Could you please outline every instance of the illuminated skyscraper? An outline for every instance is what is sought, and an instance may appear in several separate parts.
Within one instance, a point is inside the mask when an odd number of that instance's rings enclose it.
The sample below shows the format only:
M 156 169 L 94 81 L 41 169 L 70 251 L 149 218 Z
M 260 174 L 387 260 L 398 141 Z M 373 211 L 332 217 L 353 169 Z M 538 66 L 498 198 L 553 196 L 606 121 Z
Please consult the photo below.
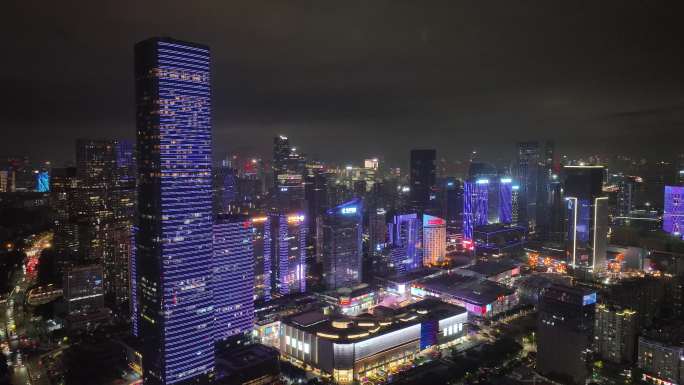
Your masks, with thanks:
M 552 231 L 552 217 L 551 212 L 553 203 L 553 185 L 557 180 L 558 166 L 555 151 L 555 145 L 553 141 L 546 141 L 544 147 L 544 152 L 539 161 L 537 172 L 537 186 L 535 216 L 535 232 L 546 239 Z
M 65 262 L 72 256 L 77 255 L 79 248 L 79 238 L 78 233 L 79 227 L 76 220 L 78 215 L 78 181 L 76 168 L 71 167 L 67 168 L 53 168 L 52 188 L 49 195 L 50 207 L 54 210 L 55 214 L 54 250 L 61 262 Z
M 488 224 L 488 208 L 489 187 L 490 181 L 487 179 L 480 179 L 473 181 L 464 181 L 464 192 L 463 229 L 464 239 L 472 242 L 473 236 L 473 229 L 478 226 Z
M 517 146 L 517 157 L 516 178 L 520 183 L 520 196 L 521 200 L 520 221 L 524 222 L 525 226 L 530 225 L 533 229 L 536 218 L 536 207 L 538 190 L 539 168 L 541 156 L 538 142 L 533 141 L 531 142 L 520 142 Z
M 518 224 L 520 219 L 520 189 L 519 185 L 511 185 L 511 223 Z
M 509 178 L 501 178 L 499 185 L 499 222 L 506 224 L 512 223 L 512 180 Z
M 138 43 L 135 48 L 135 73 L 137 116 L 137 146 L 138 200 L 135 238 L 137 293 L 138 333 L 142 340 L 143 380 L 145 384 L 166 384 L 187 383 L 205 378 L 214 368 L 214 309 L 212 288 L 213 252 L 212 242 L 213 218 L 212 208 L 210 51 L 207 46 L 164 38 L 153 38 Z
M 416 211 L 421 212 L 429 207 L 431 200 L 435 200 L 436 172 L 436 150 L 432 149 L 423 149 L 419 150 L 411 150 L 410 161 L 410 206 Z
M 273 294 L 283 295 L 306 292 L 306 236 L 308 230 L 305 215 L 301 212 L 292 212 L 288 214 L 277 213 L 269 215 L 270 231 L 272 243 L 271 249 L 272 273 L 272 286 Z
M 248 217 L 238 216 L 219 216 L 214 223 L 213 242 L 214 251 L 213 260 L 213 288 L 215 317 L 214 330 L 216 340 L 222 340 L 251 331 L 254 323 L 254 252 L 252 240 L 254 235 L 251 221 Z
M 444 259 L 446 252 L 446 221 L 441 218 L 425 214 L 423 216 L 423 243 L 423 266 L 431 266 L 440 264 Z
M 374 210 L 369 210 L 368 228 L 369 242 L 369 253 L 371 254 L 381 252 L 387 241 L 386 212 L 384 208 L 378 208 Z
M 281 210 L 303 210 L 305 196 L 304 179 L 306 163 L 304 155 L 300 154 L 295 147 L 292 147 L 287 137 L 281 135 L 274 138 L 273 157 L 273 172 L 274 176 L 273 203 L 273 207 Z
M 563 168 L 564 176 L 564 191 L 567 204 L 567 227 L 568 231 L 566 245 L 569 262 L 574 266 L 590 272 L 604 269 L 606 260 L 608 225 L 608 198 L 604 196 L 602 190 L 603 178 L 605 170 L 602 166 L 567 166 Z
M 328 289 L 335 289 L 343 287 L 351 287 L 361 282 L 362 276 L 362 236 L 363 226 L 362 203 L 360 199 L 354 199 L 327 210 L 322 222 L 323 240 L 323 276 L 325 284 Z
M 663 230 L 671 234 L 682 237 L 684 240 L 684 187 L 674 186 L 665 186 L 664 195 Z
M 270 217 L 266 215 L 251 217 L 253 237 L 252 235 L 254 256 L 255 262 L 254 282 L 255 292 L 255 298 L 267 301 L 271 299 L 272 285 L 272 246 Z
M 462 223 L 463 205 L 463 187 L 462 182 L 454 178 L 447 178 L 443 186 L 444 192 L 443 194 L 445 218 L 450 227 L 456 224 L 460 225 Z
M 422 266 L 422 256 L 419 251 L 420 243 L 422 236 L 422 231 L 420 222 L 416 213 L 396 215 L 389 225 L 389 237 L 388 241 L 392 249 L 390 263 L 395 271 L 400 272 L 406 272 L 414 270 Z

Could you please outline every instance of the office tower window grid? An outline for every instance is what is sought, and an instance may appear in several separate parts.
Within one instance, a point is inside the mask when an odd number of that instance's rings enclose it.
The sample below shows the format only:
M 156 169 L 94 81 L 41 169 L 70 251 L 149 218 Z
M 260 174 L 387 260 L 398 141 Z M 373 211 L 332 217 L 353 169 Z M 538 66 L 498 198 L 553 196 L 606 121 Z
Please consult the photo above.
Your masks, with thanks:
M 172 384 L 189 380 L 208 374 L 214 367 L 213 302 L 211 286 L 212 226 L 211 132 L 209 66 L 211 57 L 207 47 L 162 38 L 147 40 L 136 46 L 136 76 L 138 111 L 138 205 L 136 249 L 139 326 L 139 334 L 145 341 L 143 352 L 144 382 L 149 383 Z
M 216 340 L 224 340 L 230 337 L 249 332 L 254 322 L 254 265 L 253 230 L 251 222 L 246 218 L 237 217 L 233 218 L 223 218 L 219 217 L 214 224 L 213 241 L 214 252 L 213 259 L 213 287 L 215 314 L 214 332 Z

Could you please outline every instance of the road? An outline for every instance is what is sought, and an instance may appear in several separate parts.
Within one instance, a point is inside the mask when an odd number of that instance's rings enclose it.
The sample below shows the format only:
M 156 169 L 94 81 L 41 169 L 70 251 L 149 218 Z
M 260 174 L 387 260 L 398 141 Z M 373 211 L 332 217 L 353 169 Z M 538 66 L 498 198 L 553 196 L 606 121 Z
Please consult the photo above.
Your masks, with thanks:
M 27 257 L 24 262 L 12 276 L 14 288 L 8 296 L 7 301 L 0 305 L 0 342 L 4 355 L 11 366 L 12 374 L 11 380 L 13 385 L 43 385 L 42 381 L 47 379 L 43 369 L 39 364 L 39 360 L 27 358 L 24 351 L 34 343 L 28 336 L 31 328 L 30 321 L 31 314 L 27 314 L 28 310 L 24 307 L 27 290 L 35 284 L 38 262 L 41 252 L 45 249 L 51 247 L 52 234 L 42 234 L 33 237 L 29 246 L 23 250 Z M 39 381 L 32 381 L 33 377 Z

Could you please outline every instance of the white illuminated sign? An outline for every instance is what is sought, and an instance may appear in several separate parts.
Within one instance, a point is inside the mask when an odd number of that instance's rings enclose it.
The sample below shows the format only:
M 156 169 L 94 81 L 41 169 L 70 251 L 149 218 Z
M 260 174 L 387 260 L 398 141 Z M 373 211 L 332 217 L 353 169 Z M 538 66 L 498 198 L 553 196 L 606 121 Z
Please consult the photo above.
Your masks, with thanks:
M 354 214 L 357 212 L 357 208 L 355 207 L 345 207 L 341 209 L 341 213 L 344 214 Z

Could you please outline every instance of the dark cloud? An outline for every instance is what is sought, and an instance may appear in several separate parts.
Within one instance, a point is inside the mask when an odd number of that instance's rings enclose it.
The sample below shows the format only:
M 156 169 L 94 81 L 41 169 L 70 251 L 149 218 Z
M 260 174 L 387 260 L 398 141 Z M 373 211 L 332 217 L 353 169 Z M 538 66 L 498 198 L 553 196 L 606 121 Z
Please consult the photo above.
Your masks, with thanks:
M 463 159 L 474 146 L 491 158 L 511 151 L 514 142 L 525 139 L 556 138 L 562 151 L 675 151 L 684 138 L 680 106 L 684 105 L 684 55 L 681 48 L 684 34 L 679 2 L 643 1 L 519 1 L 468 2 L 464 1 L 217 1 L 139 1 L 65 2 L 13 1 L 3 12 L 4 60 L 0 64 L 3 100 L 0 110 L 0 154 L 20 154 L 64 160 L 72 157 L 75 137 L 134 137 L 132 44 L 149 36 L 166 35 L 207 44 L 212 47 L 215 143 L 217 157 L 231 151 L 268 153 L 272 135 L 285 132 L 306 152 L 334 160 L 351 160 L 382 153 L 393 161 L 404 161 L 411 146 L 434 147 L 447 156 Z

